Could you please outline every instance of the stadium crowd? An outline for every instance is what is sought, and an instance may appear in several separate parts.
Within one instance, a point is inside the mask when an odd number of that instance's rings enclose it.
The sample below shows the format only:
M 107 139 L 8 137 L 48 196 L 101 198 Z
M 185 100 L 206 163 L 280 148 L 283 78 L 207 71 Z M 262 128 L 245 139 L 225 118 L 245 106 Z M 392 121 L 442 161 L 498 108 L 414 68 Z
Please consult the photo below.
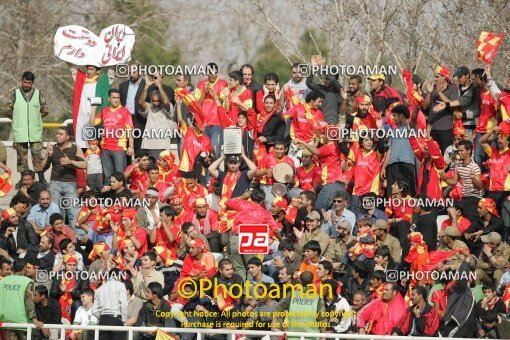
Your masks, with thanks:
M 8 207 L 2 207 L 0 237 L 0 322 L 35 323 L 34 338 L 55 340 L 60 334 L 44 325 L 55 324 L 222 328 L 387 335 L 432 336 L 499 339 L 507 337 L 510 294 L 510 150 L 510 77 L 500 89 L 487 66 L 483 69 L 436 67 L 433 83 L 404 71 L 405 93 L 395 90 L 388 75 L 353 76 L 343 85 L 338 76 L 322 74 L 303 75 L 297 63 L 284 76 L 268 72 L 258 84 L 253 66 L 244 65 L 221 80 L 217 64 L 210 63 L 211 72 L 194 87 L 189 74 L 178 75 L 172 88 L 160 74 L 142 75 L 135 68 L 116 90 L 112 73 L 93 66 L 71 68 L 74 81 L 73 125 L 57 128 L 55 141 L 44 148 L 42 118 L 50 112 L 44 92 L 37 88 L 34 74 L 28 71 L 22 74 L 21 85 L 9 95 L 7 114 L 11 119 L 20 183 L 11 184 L 12 169 L 1 163 L 1 196 L 13 195 Z M 266 254 L 240 253 L 242 224 L 268 225 L 268 250 Z M 224 135 L 240 129 L 241 153 L 225 155 Z M 305 292 L 321 286 L 320 294 L 297 299 L 282 292 L 297 292 L 301 286 Z M 26 330 L 0 330 L 10 339 L 26 339 Z M 67 339 L 91 339 L 93 335 L 84 331 L 68 331 Z M 101 339 L 127 339 L 126 333 L 100 331 Z M 181 339 L 195 339 L 196 333 L 173 333 Z M 136 338 L 153 339 L 156 333 L 138 332 Z M 311 65 L 323 65 L 323 59 L 314 55 Z M 207 334 L 208 339 L 224 339 L 227 335 Z M 206 280 L 214 283 L 206 288 L 200 283 Z M 33 170 L 27 164 L 30 150 Z M 291 78 L 283 86 L 279 78 Z M 280 294 L 267 294 L 279 287 Z M 51 167 L 50 181 L 44 176 Z

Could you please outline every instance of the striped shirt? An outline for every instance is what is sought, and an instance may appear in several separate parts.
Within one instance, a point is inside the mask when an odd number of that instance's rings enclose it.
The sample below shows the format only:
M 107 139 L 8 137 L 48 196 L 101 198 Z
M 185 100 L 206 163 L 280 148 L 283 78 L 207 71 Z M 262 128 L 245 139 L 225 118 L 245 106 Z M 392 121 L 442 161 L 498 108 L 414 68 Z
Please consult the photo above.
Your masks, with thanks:
M 479 166 L 472 160 L 468 164 L 464 166 L 462 162 L 459 162 L 456 167 L 456 172 L 458 173 L 462 188 L 462 193 L 463 197 L 477 197 L 481 198 L 481 191 L 475 187 L 471 178 L 472 175 L 482 175 Z

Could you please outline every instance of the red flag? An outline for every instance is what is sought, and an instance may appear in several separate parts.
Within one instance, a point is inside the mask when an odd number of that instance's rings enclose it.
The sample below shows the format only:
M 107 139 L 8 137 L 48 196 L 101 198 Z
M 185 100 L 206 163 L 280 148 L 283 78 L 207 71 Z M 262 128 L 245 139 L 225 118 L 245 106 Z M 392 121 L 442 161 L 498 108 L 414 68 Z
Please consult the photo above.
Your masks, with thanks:
M 423 101 L 423 97 L 419 95 L 416 91 L 413 91 L 413 86 L 412 75 L 410 71 L 404 68 L 403 72 L 403 76 L 405 84 L 407 88 L 406 98 L 410 101 L 409 102 L 414 104 L 414 106 L 421 107 L 421 105 Z
M 423 271 L 430 271 L 434 270 L 437 266 L 454 254 L 462 252 L 460 248 L 459 250 L 453 251 L 431 251 L 430 254 L 429 258 L 429 262 L 423 266 Z
M 218 293 L 216 297 L 218 306 L 221 312 L 222 311 L 229 311 L 233 309 L 234 307 L 234 303 L 235 299 L 231 296 L 230 296 L 228 291 L 222 286 L 220 285 L 218 288 Z
M 156 335 L 155 340 L 177 340 L 177 337 L 174 336 L 158 328 L 157 331 Z
M 504 32 L 499 36 L 493 33 L 489 32 L 481 32 L 476 45 L 478 60 L 484 62 L 488 64 L 492 63 L 495 56 L 496 52 L 500 45 L 504 36 Z
M 8 170 L 4 174 L 0 175 L 0 197 L 4 197 L 5 196 L 9 193 L 13 186 L 11 180 L 11 173 L 12 173 L 10 169 L 6 169 Z
M 175 92 L 188 108 L 194 116 L 198 129 L 203 130 L 205 123 L 205 115 L 199 102 L 196 98 L 191 92 L 184 88 L 177 88 Z
M 298 209 L 294 206 L 290 204 L 289 204 L 287 209 L 286 212 L 285 219 L 291 223 L 294 224 L 297 217 Z
M 501 92 L 499 98 L 499 100 L 501 104 L 500 110 L 501 110 L 502 121 L 506 121 L 510 119 L 510 94 L 509 94 L 505 92 Z
M 292 106 L 297 105 L 303 105 L 304 103 L 300 101 L 298 97 L 295 95 L 290 87 L 287 87 L 285 91 L 284 90 L 284 95 L 287 102 L 288 103 L 292 104 Z

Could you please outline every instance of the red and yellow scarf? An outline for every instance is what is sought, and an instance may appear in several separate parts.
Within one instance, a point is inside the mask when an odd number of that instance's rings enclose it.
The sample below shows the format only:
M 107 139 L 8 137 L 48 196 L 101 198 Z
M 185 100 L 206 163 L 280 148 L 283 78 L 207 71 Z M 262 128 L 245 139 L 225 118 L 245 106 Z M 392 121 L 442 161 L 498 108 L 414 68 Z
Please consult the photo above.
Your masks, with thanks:
M 226 204 L 227 200 L 231 199 L 234 190 L 238 180 L 240 179 L 241 173 L 240 171 L 233 173 L 229 171 L 225 176 L 223 183 L 222 189 L 222 193 L 221 198 L 219 202 L 219 210 L 218 212 L 220 217 L 219 230 L 221 234 L 231 229 L 233 225 L 233 220 L 235 215 L 235 211 L 227 211 Z

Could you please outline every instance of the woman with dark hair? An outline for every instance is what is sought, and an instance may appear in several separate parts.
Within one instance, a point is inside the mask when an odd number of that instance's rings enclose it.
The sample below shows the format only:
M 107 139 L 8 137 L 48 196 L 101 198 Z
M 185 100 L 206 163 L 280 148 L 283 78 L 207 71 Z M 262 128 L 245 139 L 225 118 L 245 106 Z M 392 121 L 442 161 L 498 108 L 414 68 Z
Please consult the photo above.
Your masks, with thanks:
M 257 122 L 255 130 L 256 141 L 259 145 L 262 144 L 266 146 L 274 144 L 276 140 L 284 135 L 285 131 L 285 123 L 277 111 L 278 106 L 277 99 L 274 94 L 268 94 L 263 101 L 263 109 L 257 116 Z
M 264 112 L 264 104 L 265 98 L 269 95 L 273 95 L 278 101 L 282 92 L 279 87 L 279 80 L 278 76 L 274 73 L 267 73 L 264 77 L 264 84 L 261 91 L 260 89 L 256 94 L 256 112 L 260 113 Z

